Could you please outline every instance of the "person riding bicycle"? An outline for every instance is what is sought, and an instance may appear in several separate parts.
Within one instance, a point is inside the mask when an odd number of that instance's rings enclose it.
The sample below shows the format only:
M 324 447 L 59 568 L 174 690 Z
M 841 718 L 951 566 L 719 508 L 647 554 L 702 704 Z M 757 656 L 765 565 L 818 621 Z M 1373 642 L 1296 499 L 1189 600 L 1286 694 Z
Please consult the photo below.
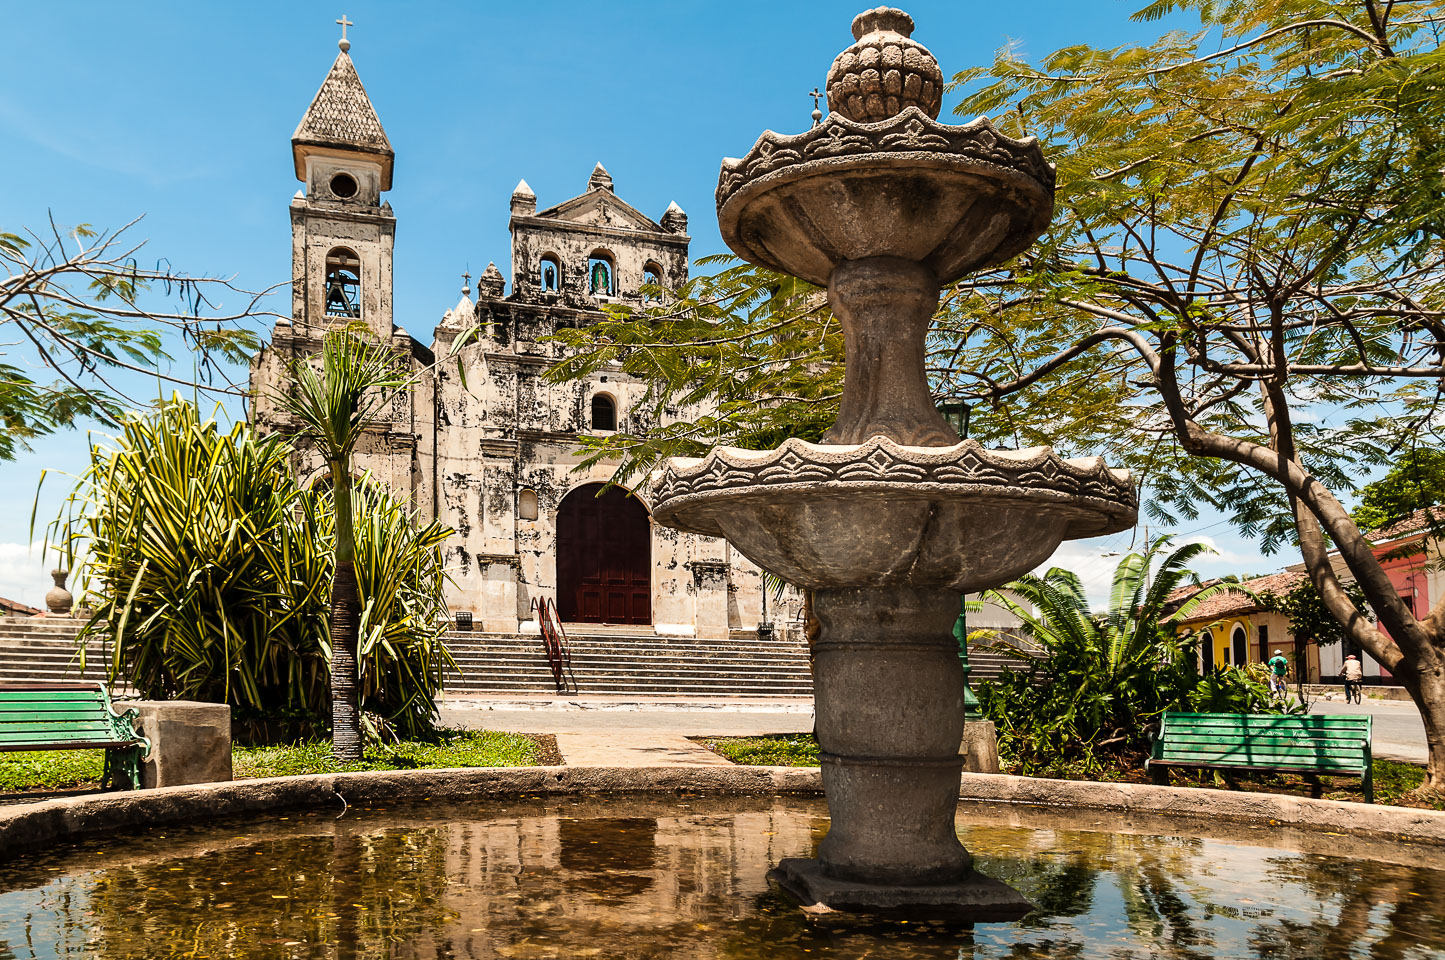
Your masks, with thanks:
M 1355 655 L 1351 654 L 1346 657 L 1342 670 L 1342 677 L 1346 701 L 1358 703 L 1362 702 L 1362 688 L 1363 672 L 1361 663 Z
M 1276 649 L 1268 663 L 1270 669 L 1269 680 L 1270 692 L 1272 696 L 1284 697 L 1286 692 L 1288 668 L 1288 661 L 1279 649 Z

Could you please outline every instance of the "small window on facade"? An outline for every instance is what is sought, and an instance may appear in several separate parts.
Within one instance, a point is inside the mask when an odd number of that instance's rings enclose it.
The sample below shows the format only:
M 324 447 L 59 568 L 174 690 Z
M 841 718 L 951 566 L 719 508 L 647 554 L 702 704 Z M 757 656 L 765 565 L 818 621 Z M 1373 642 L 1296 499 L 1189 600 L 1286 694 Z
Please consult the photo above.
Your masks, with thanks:
M 344 173 L 338 173 L 330 180 L 330 191 L 337 197 L 343 199 L 349 199 L 355 196 L 359 189 L 356 181 L 351 175 Z
M 357 318 L 361 316 L 360 288 L 361 284 L 361 267 L 359 259 L 353 251 L 345 248 L 335 248 L 327 255 L 325 266 L 325 314 L 330 317 Z
M 610 296 L 614 295 L 614 284 L 613 267 L 609 258 L 595 255 L 588 260 L 588 289 L 591 294 L 596 295 Z
M 1212 633 L 1206 630 L 1201 635 L 1202 667 L 1203 672 L 1208 673 L 1213 672 L 1215 665 L 1215 660 L 1214 639 Z
M 518 512 L 520 519 L 531 521 L 538 519 L 538 498 L 535 490 L 525 489 L 519 493 Z
M 617 421 L 615 404 L 609 396 L 599 394 L 593 397 L 591 403 L 591 427 L 595 430 L 615 430 Z
M 1231 638 L 1233 664 L 1238 667 L 1242 667 L 1248 662 L 1247 639 L 1247 633 L 1243 627 L 1236 627 Z
M 643 280 L 645 286 L 660 286 L 662 282 L 661 271 L 657 265 L 653 263 L 649 263 L 644 266 L 644 273 Z M 650 292 L 644 291 L 644 300 L 654 301 L 659 299 L 659 294 L 655 292 Z
M 541 260 L 539 280 L 541 289 L 544 292 L 555 292 L 559 290 L 561 273 L 559 261 L 549 255 Z

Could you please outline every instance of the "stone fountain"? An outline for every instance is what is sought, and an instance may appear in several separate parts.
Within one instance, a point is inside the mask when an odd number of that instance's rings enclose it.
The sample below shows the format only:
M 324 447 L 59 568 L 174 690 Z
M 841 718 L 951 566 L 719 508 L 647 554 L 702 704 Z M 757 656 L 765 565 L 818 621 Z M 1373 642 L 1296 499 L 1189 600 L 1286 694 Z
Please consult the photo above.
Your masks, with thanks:
M 812 592 L 821 635 L 815 650 L 816 727 L 832 827 L 812 859 L 785 859 L 773 874 L 787 891 L 815 909 L 996 921 L 1020 918 L 1032 905 L 1011 887 L 977 873 L 955 831 L 965 684 L 952 631 L 962 594 L 1002 585 L 1046 560 L 1063 540 L 1116 532 L 1134 525 L 1138 504 L 1127 472 L 1109 470 L 1098 458 L 1063 459 L 1047 448 L 991 451 L 959 438 L 936 409 L 925 373 L 923 343 L 943 285 L 1020 253 L 1044 231 L 1052 215 L 1054 172 L 1036 141 L 1006 138 L 982 118 L 961 126 L 938 123 L 943 78 L 934 56 L 910 38 L 914 21 L 900 9 L 880 8 L 861 13 L 851 24 L 856 43 L 837 57 L 827 78 L 828 117 L 806 133 L 789 137 L 766 131 L 745 158 L 724 160 L 716 196 L 721 236 L 742 259 L 823 285 L 845 335 L 846 375 L 838 419 L 819 445 L 793 439 L 770 451 L 716 448 L 705 459 L 671 459 L 655 485 L 655 519 L 678 529 L 726 538 L 755 563 Z

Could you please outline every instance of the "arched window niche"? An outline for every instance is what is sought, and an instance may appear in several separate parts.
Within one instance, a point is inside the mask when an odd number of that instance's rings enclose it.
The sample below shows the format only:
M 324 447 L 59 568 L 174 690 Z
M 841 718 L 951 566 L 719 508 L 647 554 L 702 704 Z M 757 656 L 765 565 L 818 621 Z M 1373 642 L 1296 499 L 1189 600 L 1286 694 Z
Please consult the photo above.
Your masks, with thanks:
M 542 257 L 539 269 L 539 283 L 542 292 L 559 292 L 561 285 L 562 272 L 559 259 L 553 255 L 549 254 Z
M 327 254 L 325 262 L 325 316 L 337 318 L 361 318 L 361 263 L 356 253 L 348 248 L 336 247 Z
M 1202 662 L 1201 666 L 1203 673 L 1211 673 L 1215 668 L 1215 661 L 1214 638 L 1211 631 L 1205 629 L 1200 636 Z
M 1244 667 L 1248 662 L 1248 643 L 1247 632 L 1243 626 L 1236 626 L 1232 633 L 1231 641 L 1233 665 L 1237 667 Z
M 615 296 L 615 275 L 612 258 L 603 251 L 596 251 L 589 257 L 587 266 L 588 292 L 593 295 L 600 296 Z
M 662 271 L 660 266 L 654 262 L 649 261 L 643 267 L 643 279 L 644 287 L 662 287 Z M 654 302 L 661 299 L 660 289 L 651 291 L 644 289 L 643 296 L 644 301 Z
M 530 489 L 524 489 L 520 491 L 518 502 L 518 512 L 519 518 L 525 521 L 534 521 L 538 519 L 539 513 L 539 505 L 537 493 Z
M 617 416 L 615 400 L 606 394 L 597 394 L 592 397 L 591 404 L 591 429 L 613 431 L 617 430 Z

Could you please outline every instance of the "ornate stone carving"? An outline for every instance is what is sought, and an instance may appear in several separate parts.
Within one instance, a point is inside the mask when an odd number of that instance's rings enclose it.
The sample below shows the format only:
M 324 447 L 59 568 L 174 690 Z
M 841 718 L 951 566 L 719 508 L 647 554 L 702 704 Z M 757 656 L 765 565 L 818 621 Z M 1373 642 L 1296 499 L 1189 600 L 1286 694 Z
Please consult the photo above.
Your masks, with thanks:
M 816 444 L 792 437 L 779 447 L 763 451 L 728 447 L 716 447 L 704 458 L 670 458 L 654 488 L 657 511 L 673 499 L 718 490 L 758 486 L 773 487 L 803 485 L 816 490 L 820 485 L 872 483 L 939 486 L 982 485 L 1005 487 L 1038 487 L 1073 496 L 1089 496 L 1111 501 L 1132 510 L 1138 504 L 1128 471 L 1108 468 L 1100 457 L 1061 458 L 1049 446 L 1018 450 L 990 450 L 969 439 L 950 447 L 903 446 L 881 435 L 858 445 Z
M 911 106 L 919 107 L 931 118 L 939 115 L 943 85 L 942 72 L 935 58 L 925 47 L 910 38 L 915 25 L 910 15 L 896 8 L 880 7 L 858 14 L 851 24 L 855 42 L 834 60 L 826 81 L 827 101 L 831 111 L 854 120 L 866 122 L 884 120 Z
M 798 135 L 784 135 L 766 130 L 744 158 L 724 160 L 715 197 L 720 210 L 743 185 L 781 169 L 813 160 L 911 152 L 928 152 L 930 159 L 953 157 L 1015 171 L 1033 179 L 1051 195 L 1055 184 L 1055 169 L 1045 158 L 1036 138 L 1014 139 L 998 132 L 986 118 L 978 118 L 964 125 L 947 125 L 939 122 L 911 104 L 894 116 L 871 122 L 854 120 L 833 112 L 820 125 Z

